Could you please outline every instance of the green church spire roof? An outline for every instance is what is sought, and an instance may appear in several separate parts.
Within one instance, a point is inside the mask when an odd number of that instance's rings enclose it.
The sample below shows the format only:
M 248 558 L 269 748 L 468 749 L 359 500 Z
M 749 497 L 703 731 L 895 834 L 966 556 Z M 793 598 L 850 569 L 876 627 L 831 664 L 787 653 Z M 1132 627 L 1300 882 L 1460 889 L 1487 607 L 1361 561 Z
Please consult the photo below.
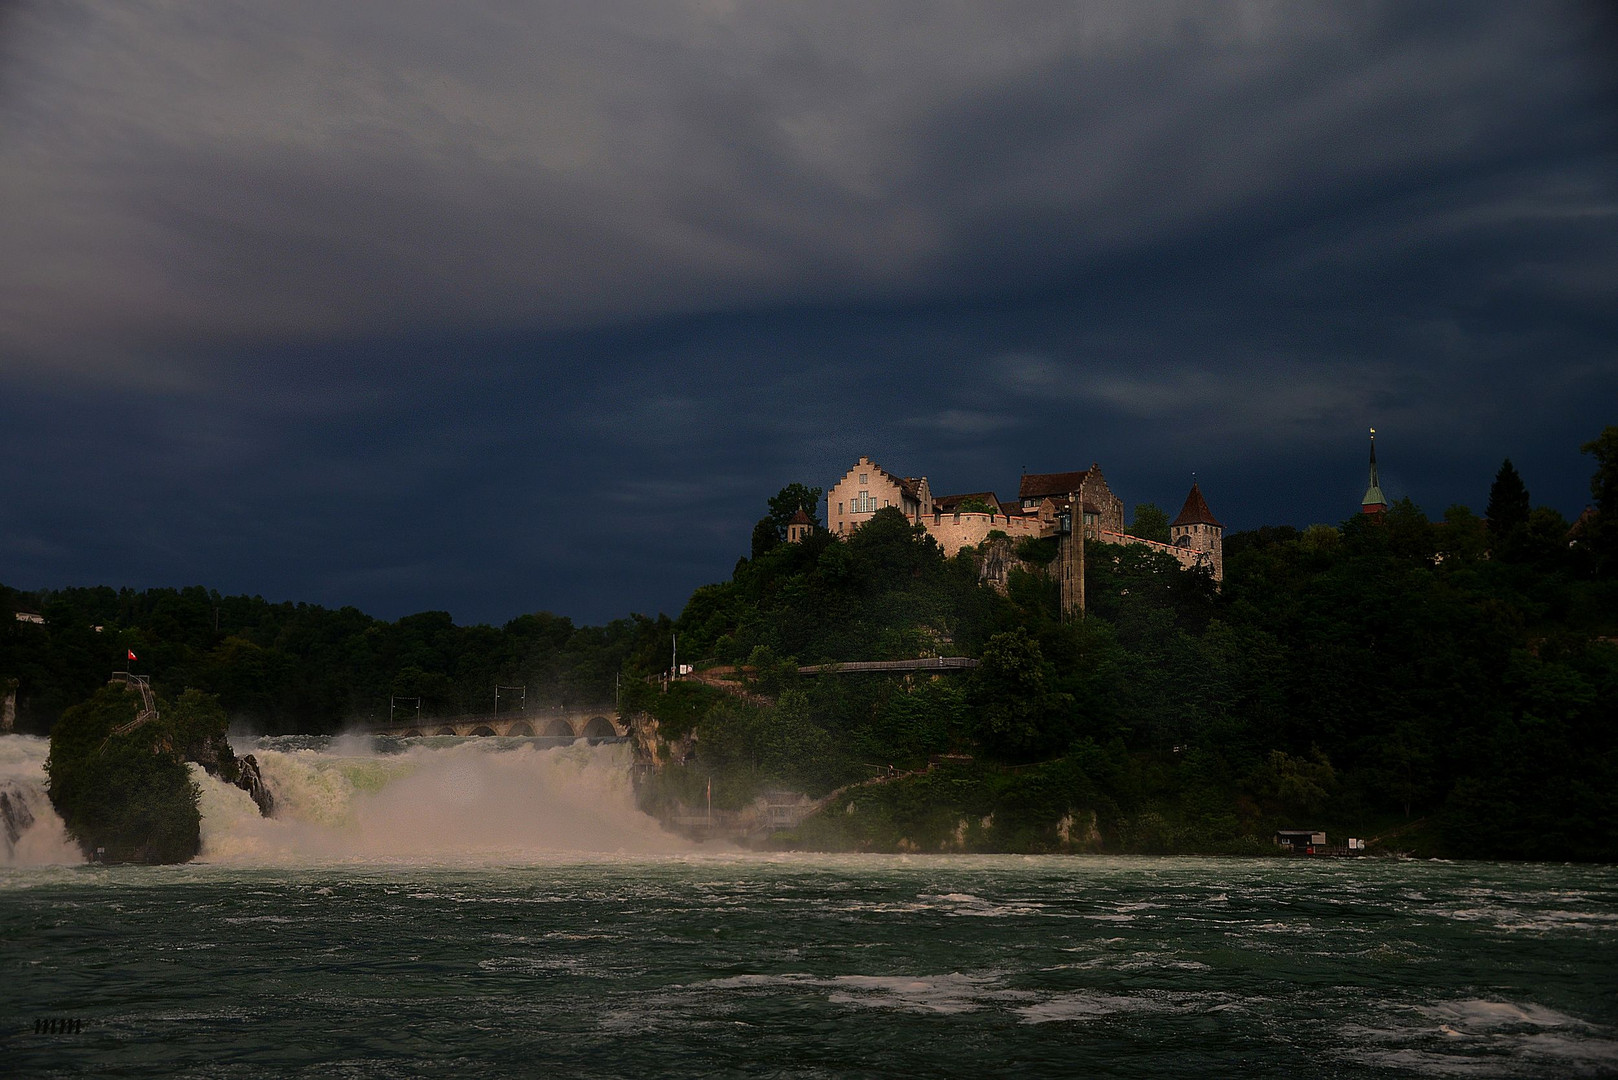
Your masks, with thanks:
M 1388 504 L 1380 488 L 1375 450 L 1375 428 L 1370 428 L 1370 447 L 1369 482 L 1367 490 L 1362 500 L 1362 509 L 1366 512 L 1383 509 Z

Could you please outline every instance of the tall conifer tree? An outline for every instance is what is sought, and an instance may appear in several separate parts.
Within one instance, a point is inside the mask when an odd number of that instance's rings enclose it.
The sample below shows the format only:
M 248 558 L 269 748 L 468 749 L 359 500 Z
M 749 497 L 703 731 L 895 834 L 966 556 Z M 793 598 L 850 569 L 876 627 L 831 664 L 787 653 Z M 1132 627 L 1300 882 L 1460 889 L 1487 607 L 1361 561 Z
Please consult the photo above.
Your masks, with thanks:
M 1526 529 L 1531 510 L 1530 495 L 1523 481 L 1508 457 L 1501 466 L 1491 487 L 1486 512 L 1489 532 L 1496 541 L 1502 541 Z

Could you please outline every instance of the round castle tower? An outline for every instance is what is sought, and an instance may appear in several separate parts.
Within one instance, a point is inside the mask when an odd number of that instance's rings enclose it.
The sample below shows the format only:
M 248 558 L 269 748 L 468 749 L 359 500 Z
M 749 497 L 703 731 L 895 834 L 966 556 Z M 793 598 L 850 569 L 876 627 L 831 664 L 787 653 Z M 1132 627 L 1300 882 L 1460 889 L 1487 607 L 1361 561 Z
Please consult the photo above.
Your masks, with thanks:
M 1204 554 L 1215 581 L 1222 581 L 1222 526 L 1213 515 L 1197 484 L 1195 482 L 1179 514 L 1170 525 L 1171 543 L 1175 546 Z

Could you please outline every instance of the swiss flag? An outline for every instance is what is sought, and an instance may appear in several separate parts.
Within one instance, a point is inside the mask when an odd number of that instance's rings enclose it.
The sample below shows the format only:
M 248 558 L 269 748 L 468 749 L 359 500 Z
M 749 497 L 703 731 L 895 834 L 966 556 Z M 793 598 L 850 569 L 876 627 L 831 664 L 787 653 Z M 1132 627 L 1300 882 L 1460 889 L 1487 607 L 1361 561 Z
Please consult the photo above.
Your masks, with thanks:
M 128 658 L 131 662 L 137 660 L 136 653 L 131 649 L 127 651 Z

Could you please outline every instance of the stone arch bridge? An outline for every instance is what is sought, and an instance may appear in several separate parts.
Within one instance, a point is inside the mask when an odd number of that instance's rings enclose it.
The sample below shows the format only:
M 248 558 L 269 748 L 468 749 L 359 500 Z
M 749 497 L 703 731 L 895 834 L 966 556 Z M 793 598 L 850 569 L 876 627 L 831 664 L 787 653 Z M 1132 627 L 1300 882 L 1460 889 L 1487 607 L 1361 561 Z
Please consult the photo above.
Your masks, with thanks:
M 619 739 L 629 736 L 629 727 L 611 708 L 556 708 L 507 713 L 436 718 L 399 718 L 392 723 L 368 725 L 365 730 L 371 733 L 402 737 L 457 736 L 470 737 L 487 736 L 556 738 L 565 739 L 586 738 L 592 740 Z

